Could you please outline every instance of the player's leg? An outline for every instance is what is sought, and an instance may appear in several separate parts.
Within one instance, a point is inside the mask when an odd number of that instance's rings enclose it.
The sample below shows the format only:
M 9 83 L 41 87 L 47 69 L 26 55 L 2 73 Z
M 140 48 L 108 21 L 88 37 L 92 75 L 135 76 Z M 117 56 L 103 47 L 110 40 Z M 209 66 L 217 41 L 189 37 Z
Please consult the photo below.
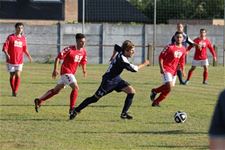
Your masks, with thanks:
M 70 86 L 72 89 L 70 96 L 70 107 L 69 114 L 71 114 L 74 108 L 78 95 L 79 86 L 78 86 L 77 82 L 74 82 L 70 84 Z
M 205 84 L 208 84 L 208 80 L 207 82 L 208 78 L 208 67 L 209 63 L 207 58 L 206 60 L 202 60 L 202 64 L 200 65 L 202 65 L 204 69 L 203 74 L 203 82 L 201 83 Z
M 155 106 L 159 106 L 159 103 L 163 100 L 164 100 L 171 90 L 171 87 L 175 85 L 176 77 L 177 76 L 174 76 L 170 73 L 169 72 L 165 72 L 162 76 L 162 79 L 164 84 L 157 88 L 152 89 L 152 93 L 153 93 L 155 93 L 155 98 L 154 96 L 152 100 L 152 94 L 151 95 L 150 97 L 153 102 L 152 103 L 153 108 Z M 160 93 L 159 97 L 155 99 L 156 95 L 157 94 Z
M 101 83 L 101 84 L 98 89 L 95 93 L 95 94 L 90 97 L 86 98 L 83 102 L 76 107 L 73 112 L 70 116 L 70 118 L 71 120 L 75 118 L 78 113 L 79 113 L 85 108 L 89 105 L 93 103 L 95 103 L 102 97 L 108 94 L 109 93 L 111 93 L 115 87 L 114 82 L 110 81 L 112 80 L 107 80 L 103 79 Z
M 164 83 L 163 87 L 164 85 L 164 89 L 163 90 L 158 97 L 153 101 L 152 105 L 153 107 L 158 106 L 159 106 L 159 103 L 165 99 L 170 92 L 173 85 L 172 81 Z
M 15 72 L 10 72 L 10 77 L 9 81 L 10 79 L 10 84 L 12 92 L 12 96 L 16 96 L 15 89 Z
M 192 66 L 188 73 L 187 80 L 186 78 L 185 84 L 188 84 L 189 81 L 192 76 L 194 71 L 196 68 L 196 66 Z
M 207 79 L 208 81 L 208 66 L 204 65 L 203 68 L 204 68 L 203 75 L 203 82 L 201 83 L 205 84 L 208 84 Z
M 181 85 L 182 84 L 183 86 L 184 82 L 182 76 L 183 76 L 182 73 L 180 66 L 178 66 L 177 73 L 178 78 Z
M 132 105 L 134 94 L 135 96 L 135 89 L 130 85 L 127 86 L 123 88 L 122 87 L 122 91 L 126 93 L 127 94 L 124 104 L 120 118 L 121 117 L 123 119 L 133 119 L 133 117 L 128 114 L 128 111 L 131 105 Z
M 51 89 L 45 93 L 45 94 L 40 97 L 35 99 L 34 101 L 35 105 L 35 109 L 37 113 L 38 111 L 38 110 L 43 102 L 47 100 L 57 94 L 63 89 L 65 85 L 63 84 L 58 84 L 54 87 L 56 88 Z
M 21 71 L 20 70 L 16 70 L 15 75 L 14 89 L 15 94 L 16 96 L 20 85 L 21 77 Z

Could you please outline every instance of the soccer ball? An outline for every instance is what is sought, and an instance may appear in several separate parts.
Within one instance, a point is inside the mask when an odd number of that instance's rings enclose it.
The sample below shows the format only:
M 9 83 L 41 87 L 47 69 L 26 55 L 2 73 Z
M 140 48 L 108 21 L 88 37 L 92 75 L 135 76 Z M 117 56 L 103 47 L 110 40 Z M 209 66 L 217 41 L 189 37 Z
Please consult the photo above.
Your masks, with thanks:
M 185 122 L 187 118 L 187 114 L 185 112 L 177 111 L 174 115 L 174 119 L 176 123 L 184 123 Z

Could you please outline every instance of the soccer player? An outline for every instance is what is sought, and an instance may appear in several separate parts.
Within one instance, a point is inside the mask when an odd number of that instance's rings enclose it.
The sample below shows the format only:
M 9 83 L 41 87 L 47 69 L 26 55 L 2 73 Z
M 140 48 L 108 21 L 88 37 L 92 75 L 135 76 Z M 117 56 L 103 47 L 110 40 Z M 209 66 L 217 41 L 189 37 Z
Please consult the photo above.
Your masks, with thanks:
M 207 49 L 208 47 L 213 57 L 214 61 L 216 61 L 217 60 L 215 51 L 210 41 L 206 36 L 206 29 L 200 29 L 200 37 L 197 37 L 194 41 L 199 44 L 201 48 L 197 47 L 195 47 L 195 51 L 194 58 L 192 62 L 192 66 L 188 73 L 188 76 L 186 82 L 185 80 L 185 84 L 188 84 L 189 81 L 193 73 L 193 72 L 196 68 L 196 66 L 203 66 L 204 70 L 203 75 L 203 84 L 208 84 L 207 79 L 208 81 L 208 65 L 209 65 L 207 53 Z M 193 46 L 190 45 L 187 50 L 187 52 L 189 52 Z
M 163 80 L 164 84 L 159 87 L 155 88 L 152 89 L 150 97 L 153 102 L 152 101 L 152 105 L 153 107 L 158 106 L 160 106 L 159 103 L 166 98 L 169 93 L 170 93 L 172 86 L 176 85 L 175 84 L 176 78 L 176 73 L 178 65 L 179 64 L 182 71 L 182 74 L 184 74 L 185 55 L 186 51 L 184 46 L 182 45 L 183 37 L 183 33 L 181 32 L 176 32 L 175 37 L 176 42 L 173 44 L 168 45 L 160 54 L 159 59 L 160 72 L 162 75 Z M 160 94 L 155 100 L 155 98 L 158 93 L 160 93 Z
M 113 54 L 111 58 L 111 64 L 110 64 L 108 69 L 104 75 L 102 77 L 102 81 L 99 87 L 95 93 L 95 94 L 90 97 L 86 98 L 79 106 L 75 108 L 71 116 L 70 115 L 70 119 L 74 119 L 78 113 L 90 104 L 97 102 L 100 98 L 110 93 L 115 90 L 115 91 L 119 92 L 124 91 L 127 95 L 122 112 L 120 117 L 123 119 L 130 119 L 134 118 L 132 116 L 128 114 L 128 110 L 132 104 L 133 98 L 135 94 L 135 89 L 126 81 L 121 78 L 120 75 L 124 69 L 125 69 L 132 72 L 136 72 L 140 69 L 149 64 L 149 61 L 146 60 L 144 63 L 137 66 L 132 64 L 128 61 L 128 58 L 132 57 L 134 54 L 135 47 L 133 43 L 131 41 L 127 40 L 123 42 L 122 47 L 115 45 L 114 48 Z
M 210 129 L 209 127 L 209 132 L 210 140 L 209 138 L 210 145 L 210 149 L 213 150 L 221 150 L 225 148 L 225 89 L 220 95 L 218 99 L 217 105 L 216 105 L 212 119 Z
M 78 94 L 79 87 L 76 79 L 74 75 L 76 72 L 79 65 L 83 66 L 82 67 L 84 77 L 86 77 L 87 73 L 86 69 L 87 59 L 86 49 L 84 48 L 85 44 L 85 37 L 83 34 L 79 33 L 75 35 L 77 45 L 72 45 L 65 48 L 59 53 L 55 60 L 54 67 L 52 74 L 52 78 L 55 79 L 58 74 L 58 65 L 61 59 L 62 60 L 63 60 L 60 73 L 61 76 L 56 86 L 48 91 L 42 96 L 34 100 L 36 113 L 37 112 L 38 112 L 40 107 L 43 103 L 45 101 L 57 94 L 66 86 L 64 85 L 69 85 L 72 89 L 70 96 L 70 105 L 69 114 L 71 113 L 74 108 L 74 107 Z
M 182 32 L 183 36 L 183 40 L 182 43 L 185 48 L 187 48 L 188 45 L 198 46 L 198 44 L 197 44 L 192 40 L 188 37 L 188 36 L 184 31 L 184 27 L 182 23 L 177 23 L 177 31 L 175 32 Z M 185 83 L 182 78 L 182 72 L 179 66 L 178 66 L 177 70 L 177 74 L 180 84 L 184 85 Z M 171 41 L 171 43 L 175 43 L 176 39 L 175 41 L 175 34 L 177 33 L 175 33 L 172 38 Z
M 10 74 L 10 84 L 12 91 L 12 96 L 16 97 L 17 95 L 20 84 L 21 72 L 22 72 L 23 64 L 23 58 L 24 60 L 23 54 L 25 53 L 31 63 L 32 61 L 32 57 L 31 57 L 27 48 L 26 39 L 24 35 L 23 34 L 24 28 L 24 24 L 19 22 L 15 24 L 15 33 L 9 35 L 3 45 L 3 47 L 2 51 L 5 53 L 7 66 L 8 71 Z

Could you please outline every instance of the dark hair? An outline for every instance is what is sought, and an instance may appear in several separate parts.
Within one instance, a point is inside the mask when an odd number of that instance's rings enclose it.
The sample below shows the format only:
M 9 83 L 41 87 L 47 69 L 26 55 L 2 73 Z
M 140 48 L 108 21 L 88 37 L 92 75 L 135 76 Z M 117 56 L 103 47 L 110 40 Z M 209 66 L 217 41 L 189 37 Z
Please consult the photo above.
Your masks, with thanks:
M 129 40 L 125 40 L 122 45 L 121 48 L 122 46 L 122 51 L 125 52 L 123 51 L 127 51 L 133 48 L 134 46 L 134 44 Z
M 17 28 L 19 26 L 24 26 L 24 24 L 20 22 L 19 22 L 15 24 L 15 28 Z
M 183 36 L 183 33 L 178 31 L 175 33 L 175 36 L 179 35 L 177 34 L 182 34 Z
M 79 39 L 85 38 L 85 35 L 81 33 L 77 33 L 75 37 L 77 41 Z
M 203 28 L 202 29 L 201 27 L 200 32 L 204 32 L 203 31 L 207 32 L 207 30 Z

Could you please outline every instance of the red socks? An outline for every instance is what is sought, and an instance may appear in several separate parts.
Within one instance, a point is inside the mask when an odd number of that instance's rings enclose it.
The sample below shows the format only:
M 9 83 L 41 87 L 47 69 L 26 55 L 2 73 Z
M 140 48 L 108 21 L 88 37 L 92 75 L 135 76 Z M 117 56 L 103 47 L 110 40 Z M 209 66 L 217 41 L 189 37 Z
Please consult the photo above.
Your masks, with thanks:
M 208 80 L 208 71 L 204 71 L 203 74 L 203 82 Z
M 74 90 L 72 90 L 70 96 L 70 109 L 73 109 L 75 105 L 77 98 L 78 94 L 78 90 L 76 89 Z
M 11 78 L 10 76 L 10 85 L 13 93 L 17 93 L 20 85 L 20 77 L 16 76 Z
M 54 89 L 52 89 L 48 91 L 40 98 L 39 97 L 40 103 L 40 104 L 44 101 L 48 99 L 57 94 L 58 94 L 58 92 L 54 92 Z
M 160 93 L 159 97 L 156 98 L 153 103 L 158 104 L 167 97 L 168 94 L 170 93 L 171 89 L 169 84 L 163 84 L 163 85 L 155 89 L 153 89 L 153 92 Z
M 191 80 L 190 79 L 193 73 L 193 71 L 189 71 L 188 74 L 187 80 Z

